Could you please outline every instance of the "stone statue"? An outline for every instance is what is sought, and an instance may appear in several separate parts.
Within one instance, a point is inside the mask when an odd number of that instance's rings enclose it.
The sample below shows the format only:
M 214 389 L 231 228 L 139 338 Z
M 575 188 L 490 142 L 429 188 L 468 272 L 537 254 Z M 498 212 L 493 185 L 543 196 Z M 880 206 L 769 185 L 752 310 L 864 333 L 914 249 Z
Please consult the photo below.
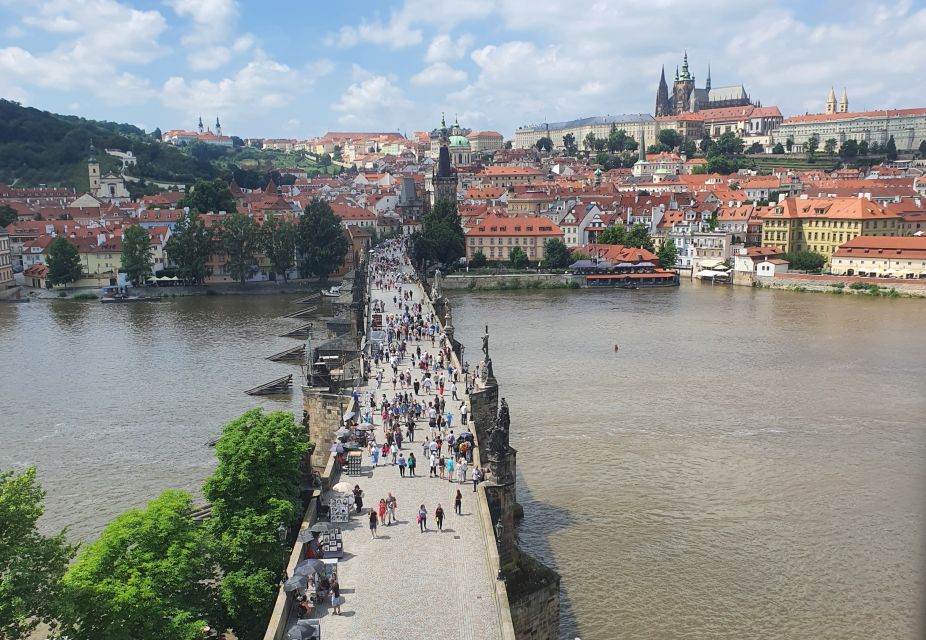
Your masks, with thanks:
M 502 398 L 500 404 L 499 411 L 492 429 L 488 437 L 488 450 L 489 457 L 496 460 L 507 456 L 509 445 L 509 439 L 510 419 L 509 408 L 505 399 L 506 398 Z
M 452 328 L 453 324 L 452 323 L 452 309 L 450 300 L 445 301 L 445 323 L 444 321 L 445 328 Z
M 484 359 L 486 362 L 490 361 L 489 354 L 489 339 L 488 326 L 486 325 L 485 329 L 485 333 L 482 339 L 482 349 L 484 353 Z
M 432 299 L 437 300 L 442 297 L 441 284 L 442 275 L 441 271 L 437 269 L 434 274 L 433 280 L 432 293 Z

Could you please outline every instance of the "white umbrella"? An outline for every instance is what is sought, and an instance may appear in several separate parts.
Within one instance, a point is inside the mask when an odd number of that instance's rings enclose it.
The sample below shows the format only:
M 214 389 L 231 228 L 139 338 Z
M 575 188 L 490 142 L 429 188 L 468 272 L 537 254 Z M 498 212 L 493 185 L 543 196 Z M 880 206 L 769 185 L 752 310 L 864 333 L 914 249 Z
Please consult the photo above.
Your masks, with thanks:
M 333 433 L 337 437 L 344 437 L 350 434 L 350 430 L 344 428 L 340 428 Z
M 353 486 L 349 482 L 343 481 L 339 482 L 331 487 L 331 490 L 335 492 L 346 493 L 353 491 Z
M 336 443 L 331 445 L 330 452 L 340 453 L 343 452 L 343 445 L 340 443 Z

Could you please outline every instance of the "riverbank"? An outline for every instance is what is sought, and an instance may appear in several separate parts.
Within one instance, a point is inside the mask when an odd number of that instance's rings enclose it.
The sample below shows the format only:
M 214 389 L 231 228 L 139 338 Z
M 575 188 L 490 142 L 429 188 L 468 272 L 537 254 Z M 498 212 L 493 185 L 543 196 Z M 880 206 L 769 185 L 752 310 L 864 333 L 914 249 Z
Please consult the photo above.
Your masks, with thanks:
M 148 287 L 128 287 L 129 295 L 168 298 L 188 296 L 243 295 L 310 294 L 341 283 L 341 278 L 321 282 L 317 279 L 291 281 L 286 283 L 279 281 L 248 282 L 244 284 L 234 283 L 220 283 L 189 286 Z M 82 287 L 66 289 L 42 289 L 20 286 L 21 297 L 33 300 L 48 300 L 91 299 L 80 297 L 92 295 L 99 299 L 103 294 L 103 287 Z
M 851 277 L 792 273 L 787 273 L 769 277 L 756 278 L 756 288 L 775 289 L 802 292 L 819 292 L 837 295 L 855 295 L 894 298 L 926 298 L 926 281 L 878 278 Z

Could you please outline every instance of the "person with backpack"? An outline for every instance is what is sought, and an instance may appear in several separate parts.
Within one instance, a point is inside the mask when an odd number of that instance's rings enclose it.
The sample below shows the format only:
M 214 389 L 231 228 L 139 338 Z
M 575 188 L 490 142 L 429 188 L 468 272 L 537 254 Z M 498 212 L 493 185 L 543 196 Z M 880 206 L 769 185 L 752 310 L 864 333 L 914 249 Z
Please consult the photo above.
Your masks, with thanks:
M 427 511 L 424 504 L 421 504 L 418 511 L 417 518 L 421 533 L 427 530 Z
M 369 512 L 369 528 L 371 532 L 371 539 L 376 539 L 377 535 L 376 533 L 378 520 L 377 514 L 376 510 L 371 508 Z
M 406 460 L 403 454 L 399 454 L 398 459 L 398 464 L 401 478 L 404 478 L 406 469 Z
M 387 526 L 391 526 L 396 520 L 397 500 L 390 491 L 386 500 L 387 504 L 387 511 L 388 519 Z
M 415 471 L 417 463 L 414 453 L 409 453 L 408 460 L 407 458 L 408 477 L 415 477 Z

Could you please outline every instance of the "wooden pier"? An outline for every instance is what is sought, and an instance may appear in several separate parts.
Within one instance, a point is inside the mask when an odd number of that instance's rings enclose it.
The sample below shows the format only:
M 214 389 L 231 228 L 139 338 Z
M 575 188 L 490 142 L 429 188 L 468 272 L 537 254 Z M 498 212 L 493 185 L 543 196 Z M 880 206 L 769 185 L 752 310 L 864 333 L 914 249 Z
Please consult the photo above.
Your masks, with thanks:
M 311 316 L 317 310 L 317 306 L 311 306 L 300 310 L 283 316 L 285 318 L 303 318 Z
M 288 375 L 245 391 L 249 395 L 268 395 L 286 393 L 291 389 L 293 376 L 290 374 Z
M 317 302 L 321 297 L 321 292 L 317 290 L 317 292 L 293 302 L 295 304 L 312 304 Z
M 267 357 L 268 360 L 276 362 L 289 362 L 302 363 L 305 359 L 305 344 L 285 350 Z

